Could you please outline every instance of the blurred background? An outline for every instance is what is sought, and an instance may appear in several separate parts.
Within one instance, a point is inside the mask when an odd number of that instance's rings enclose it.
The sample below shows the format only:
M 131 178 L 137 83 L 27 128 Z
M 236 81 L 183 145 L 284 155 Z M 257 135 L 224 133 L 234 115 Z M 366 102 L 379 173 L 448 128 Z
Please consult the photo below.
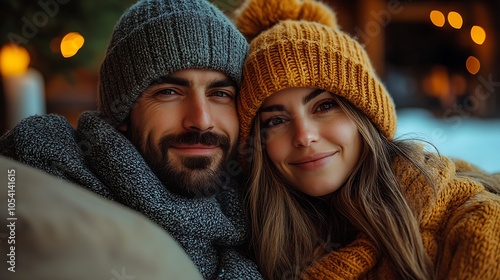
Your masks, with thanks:
M 491 172 L 500 170 L 500 56 L 497 50 L 500 43 L 500 0 L 469 1 L 461 0 L 412 0 L 322 0 L 337 12 L 338 22 L 342 29 L 356 38 L 365 46 L 375 68 L 394 99 L 398 112 L 398 137 L 419 137 L 433 142 L 442 154 L 463 158 Z M 121 15 L 136 0 L 89 0 L 85 1 L 67 0 L 3 0 L 0 6 L 0 70 L 2 77 L 0 84 L 0 134 L 4 133 L 27 115 L 52 113 L 64 115 L 74 127 L 81 112 L 96 109 L 96 101 L 99 65 L 103 58 L 113 26 Z M 210 0 L 229 16 L 240 4 L 241 0 Z

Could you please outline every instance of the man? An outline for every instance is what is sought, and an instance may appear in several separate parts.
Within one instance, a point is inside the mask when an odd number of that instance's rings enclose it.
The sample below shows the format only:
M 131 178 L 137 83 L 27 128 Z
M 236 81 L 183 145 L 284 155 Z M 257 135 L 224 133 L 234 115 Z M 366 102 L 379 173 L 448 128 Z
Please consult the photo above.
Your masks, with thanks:
M 238 122 L 235 104 L 236 90 L 241 77 L 241 68 L 247 52 L 247 42 L 223 13 L 205 0 L 143 0 L 130 7 L 123 15 L 115 27 L 100 71 L 98 112 L 86 112 L 81 115 L 76 132 L 63 117 L 50 115 L 28 118 L 0 139 L 0 154 L 7 156 L 82 186 L 109 199 L 114 200 L 142 213 L 162 227 L 181 245 L 206 279 L 220 278 L 229 279 L 260 279 L 256 266 L 235 249 L 243 243 L 246 235 L 240 197 L 227 178 L 239 173 L 231 160 L 238 132 Z

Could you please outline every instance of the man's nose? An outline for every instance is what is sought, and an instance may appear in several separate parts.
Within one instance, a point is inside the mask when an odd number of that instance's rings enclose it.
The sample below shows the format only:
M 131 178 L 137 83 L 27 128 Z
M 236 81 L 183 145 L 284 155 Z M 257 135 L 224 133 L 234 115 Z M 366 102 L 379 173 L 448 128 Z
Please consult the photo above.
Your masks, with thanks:
M 214 124 L 211 109 L 209 105 L 207 100 L 203 97 L 194 97 L 191 101 L 186 108 L 185 116 L 183 123 L 185 129 L 192 131 L 202 132 L 210 130 L 214 127 Z

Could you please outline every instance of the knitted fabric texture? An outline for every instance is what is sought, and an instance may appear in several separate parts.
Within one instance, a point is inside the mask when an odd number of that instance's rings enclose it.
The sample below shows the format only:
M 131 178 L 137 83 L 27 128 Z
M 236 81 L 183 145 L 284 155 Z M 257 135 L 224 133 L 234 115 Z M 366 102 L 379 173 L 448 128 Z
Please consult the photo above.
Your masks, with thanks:
M 363 47 L 355 40 L 338 28 L 334 12 L 326 5 L 309 0 L 304 1 L 292 0 L 250 0 L 244 4 L 234 17 L 237 26 L 251 42 L 249 53 L 243 68 L 243 78 L 238 103 L 240 123 L 240 149 L 246 148 L 249 135 L 254 118 L 265 99 L 274 93 L 290 87 L 307 87 L 323 89 L 345 98 L 365 114 L 387 138 L 393 138 L 396 128 L 396 116 L 394 102 L 377 76 Z
M 437 279 L 500 279 L 500 206 L 500 197 L 485 190 L 484 186 L 473 179 L 459 175 L 456 163 L 460 165 L 460 172 L 470 171 L 485 176 L 484 172 L 473 166 L 466 167 L 463 163 L 435 155 L 422 153 L 421 161 L 430 168 L 438 187 L 437 193 L 433 191 L 422 174 L 405 159 L 397 158 L 393 165 L 396 176 L 400 180 L 402 192 L 416 216 L 421 217 L 419 222 L 420 232 L 426 250 L 435 267 Z M 378 251 L 373 243 L 368 238 L 361 236 L 350 244 L 339 250 L 331 253 L 315 262 L 304 271 L 302 279 L 399 279 L 385 255 Z
M 205 279 L 262 279 L 255 264 L 234 249 L 245 242 L 246 230 L 240 196 L 232 184 L 220 188 L 220 193 L 211 197 L 187 198 L 168 192 L 168 186 L 163 185 L 149 167 L 132 143 L 107 122 L 100 118 L 96 112 L 86 112 L 81 115 L 76 132 L 63 116 L 50 115 L 30 117 L 24 120 L 16 127 L 0 138 L 0 154 L 14 159 L 84 187 L 89 190 L 111 200 L 116 201 L 139 212 L 166 230 L 183 248 Z M 137 240 L 137 242 L 147 242 L 147 240 Z
M 217 8 L 205 0 L 144 0 L 138 2 L 127 10 L 122 16 L 114 28 L 110 42 L 100 69 L 100 79 L 98 92 L 99 98 L 98 107 L 106 121 L 115 126 L 119 125 L 127 117 L 132 106 L 139 95 L 156 79 L 182 69 L 194 68 L 218 70 L 226 74 L 239 85 L 241 78 L 241 69 L 248 50 L 248 44 L 243 36 L 229 19 Z

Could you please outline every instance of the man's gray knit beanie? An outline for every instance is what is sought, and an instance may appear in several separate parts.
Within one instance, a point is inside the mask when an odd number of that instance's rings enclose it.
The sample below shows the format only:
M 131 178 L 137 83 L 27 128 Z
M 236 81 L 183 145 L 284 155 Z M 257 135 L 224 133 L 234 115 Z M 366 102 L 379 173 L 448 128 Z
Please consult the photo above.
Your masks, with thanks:
M 226 74 L 239 85 L 242 72 L 242 66 L 248 50 L 248 44 L 243 36 L 232 23 L 221 11 L 206 0 L 141 0 L 127 10 L 115 26 L 104 60 L 101 65 L 98 95 L 100 100 L 98 106 L 103 118 L 113 126 L 117 126 L 125 120 L 139 95 L 155 80 L 178 70 L 192 68 L 217 70 Z

